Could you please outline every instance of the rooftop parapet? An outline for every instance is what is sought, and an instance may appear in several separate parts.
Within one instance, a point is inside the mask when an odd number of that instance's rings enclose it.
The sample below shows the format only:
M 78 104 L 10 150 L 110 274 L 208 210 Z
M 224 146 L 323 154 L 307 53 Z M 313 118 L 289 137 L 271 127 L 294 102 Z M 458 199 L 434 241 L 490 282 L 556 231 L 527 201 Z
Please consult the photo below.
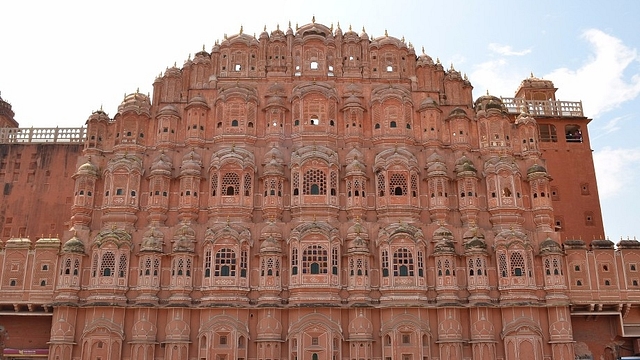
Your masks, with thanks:
M 569 117 L 584 117 L 582 102 L 565 101 L 555 100 L 529 100 L 522 98 L 501 98 L 502 101 L 508 112 L 514 114 L 518 114 L 522 112 L 523 107 L 533 116 L 546 116 Z
M 17 143 L 84 143 L 86 136 L 86 128 L 83 127 L 79 128 L 35 128 L 0 128 L 0 144 Z

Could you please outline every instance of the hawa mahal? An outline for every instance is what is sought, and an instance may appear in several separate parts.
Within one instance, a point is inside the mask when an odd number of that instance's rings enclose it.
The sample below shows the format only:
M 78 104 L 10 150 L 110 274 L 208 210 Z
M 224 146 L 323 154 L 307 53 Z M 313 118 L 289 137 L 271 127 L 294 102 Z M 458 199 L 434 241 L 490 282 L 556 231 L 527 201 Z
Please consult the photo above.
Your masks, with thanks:
M 170 67 L 155 79 L 151 96 L 136 92 L 125 96 L 113 118 L 100 109 L 89 115 L 84 128 L 20 128 L 7 101 L 0 101 L 0 341 L 5 359 L 96 360 L 446 360 L 535 360 L 614 359 L 640 353 L 640 241 L 605 239 L 586 118 L 580 102 L 557 101 L 553 82 L 532 76 L 522 81 L 513 98 L 483 95 L 474 100 L 467 76 L 390 35 L 375 37 L 314 22 L 251 36 L 241 31 L 188 59 L 182 67 Z

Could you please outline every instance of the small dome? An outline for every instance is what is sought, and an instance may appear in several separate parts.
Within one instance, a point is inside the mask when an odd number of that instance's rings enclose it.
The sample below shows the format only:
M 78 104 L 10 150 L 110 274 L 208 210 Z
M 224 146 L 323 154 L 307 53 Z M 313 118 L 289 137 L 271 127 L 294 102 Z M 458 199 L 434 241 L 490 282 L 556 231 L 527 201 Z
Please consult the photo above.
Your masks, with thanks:
M 459 107 L 456 107 L 450 112 L 449 117 L 466 116 L 467 114 L 465 110 Z
M 101 109 L 93 112 L 89 117 L 86 122 L 87 124 L 91 122 L 103 122 L 107 123 L 111 120 L 110 119 L 107 113 L 104 112 L 101 107 Z
M 148 96 L 143 94 L 136 91 L 137 92 L 125 96 L 124 100 L 122 102 L 118 107 L 118 113 L 122 115 L 128 112 L 133 112 L 139 115 L 144 114 L 150 117 L 151 102 Z
M 196 107 L 200 107 L 209 108 L 209 107 L 205 98 L 200 95 L 197 95 L 193 97 L 188 101 L 187 108 Z
M 594 249 L 614 249 L 614 244 L 612 241 L 608 240 L 601 239 L 599 240 L 593 240 L 591 243 L 591 247 Z
M 562 249 L 561 245 L 557 243 L 557 242 L 550 238 L 545 239 L 540 245 L 540 254 L 553 253 L 555 254 L 562 253 Z
M 421 111 L 428 108 L 438 108 L 439 106 L 437 102 L 432 98 L 430 97 L 426 97 L 428 98 L 423 99 L 421 103 L 420 102 L 419 110 Z
M 537 164 L 532 165 L 527 171 L 527 175 L 533 174 L 536 173 L 545 173 L 546 175 L 547 171 L 546 168 L 536 163 Z
M 162 252 L 163 241 L 164 237 L 164 233 L 154 226 L 152 226 L 143 234 L 142 241 L 140 248 L 140 252 Z
M 97 177 L 98 175 L 98 168 L 89 161 L 91 160 L 87 160 L 87 162 L 79 166 L 78 170 L 75 174 L 76 176 L 87 175 Z
M 166 105 L 158 112 L 158 116 L 171 116 L 180 117 L 180 115 L 177 109 L 172 105 Z
M 282 249 L 280 242 L 272 236 L 267 236 L 262 242 L 260 246 L 260 252 L 263 253 L 279 253 L 283 250 Z
M 364 227 L 360 221 L 360 219 L 356 219 L 356 221 L 351 225 L 347 231 L 347 252 L 369 252 L 368 243 L 368 233 L 366 227 Z
M 476 112 L 484 112 L 492 110 L 495 110 L 506 113 L 506 108 L 500 98 L 490 95 L 484 95 L 479 98 L 475 101 L 474 106 Z
M 195 232 L 188 224 L 183 224 L 178 227 L 174 233 L 173 240 L 173 253 L 185 252 L 193 253 L 195 249 L 195 243 L 196 239 Z
M 366 166 L 362 163 L 356 158 L 354 158 L 346 167 L 346 174 L 347 176 L 354 175 L 366 175 Z
M 183 158 L 182 163 L 180 175 L 193 175 L 200 176 L 201 172 L 202 165 L 201 156 L 194 150 L 189 151 Z
M 422 54 L 419 55 L 417 59 L 417 64 L 416 64 L 418 67 L 423 66 L 427 66 L 434 65 L 433 59 L 428 55 L 425 53 L 424 52 L 424 48 L 421 50 L 423 50 Z
M 473 173 L 474 175 L 477 173 L 477 169 L 474 167 L 473 162 L 469 159 L 467 157 L 463 156 L 456 163 L 455 167 L 455 171 L 459 176 L 462 175 L 467 175 L 464 173 Z
M 154 160 L 151 166 L 151 175 L 162 175 L 171 176 L 172 170 L 172 163 L 170 157 L 163 153 L 160 153 Z
M 64 253 L 71 253 L 84 254 L 85 252 L 85 247 L 83 242 L 78 238 L 75 235 L 63 244 L 61 252 Z
M 433 241 L 437 241 L 442 239 L 453 240 L 453 233 L 447 228 L 443 226 L 441 226 L 435 230 L 433 234 Z

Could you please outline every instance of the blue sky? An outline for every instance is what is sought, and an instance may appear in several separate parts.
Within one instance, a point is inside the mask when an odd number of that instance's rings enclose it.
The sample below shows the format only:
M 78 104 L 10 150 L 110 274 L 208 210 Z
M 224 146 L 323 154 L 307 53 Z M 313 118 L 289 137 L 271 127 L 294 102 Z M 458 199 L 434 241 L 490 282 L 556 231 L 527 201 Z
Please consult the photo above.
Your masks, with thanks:
M 474 98 L 488 92 L 496 96 L 512 97 L 521 80 L 530 74 L 552 80 L 558 89 L 557 99 L 582 102 L 586 115 L 592 119 L 590 130 L 606 233 L 613 241 L 640 234 L 640 191 L 635 187 L 640 177 L 640 56 L 640 1 L 458 1 L 346 1 L 190 1 L 36 1 L 6 1 L 2 6 L 3 19 L 0 23 L 0 89 L 2 98 L 10 102 L 22 127 L 81 127 L 91 112 L 101 107 L 113 117 L 125 93 L 152 91 L 152 82 L 164 69 L 176 63 L 181 66 L 189 55 L 201 50 L 203 45 L 209 52 L 215 40 L 238 32 L 242 24 L 245 33 L 260 33 L 266 25 L 268 31 L 293 25 L 309 23 L 315 14 L 316 22 L 348 29 L 350 25 L 359 33 L 364 26 L 369 36 L 382 36 L 384 32 L 412 43 L 418 53 L 424 48 L 427 54 L 468 75 L 474 87 Z

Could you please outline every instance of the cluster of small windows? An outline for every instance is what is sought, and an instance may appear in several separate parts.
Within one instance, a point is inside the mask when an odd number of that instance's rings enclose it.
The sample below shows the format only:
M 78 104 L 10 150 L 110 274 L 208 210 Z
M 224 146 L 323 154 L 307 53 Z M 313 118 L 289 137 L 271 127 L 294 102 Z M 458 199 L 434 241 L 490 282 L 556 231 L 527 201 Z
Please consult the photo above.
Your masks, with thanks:
M 410 250 L 406 248 L 400 248 L 394 252 L 393 257 L 393 275 L 397 277 L 398 276 L 414 276 L 414 263 L 412 254 Z
M 303 250 L 302 259 L 302 270 L 303 274 L 326 274 L 328 271 L 328 252 L 324 246 L 316 244 L 314 244 L 309 246 Z
M 303 195 L 326 195 L 326 175 L 324 171 L 317 169 L 310 169 L 305 172 L 303 180 L 304 187 L 303 188 Z

